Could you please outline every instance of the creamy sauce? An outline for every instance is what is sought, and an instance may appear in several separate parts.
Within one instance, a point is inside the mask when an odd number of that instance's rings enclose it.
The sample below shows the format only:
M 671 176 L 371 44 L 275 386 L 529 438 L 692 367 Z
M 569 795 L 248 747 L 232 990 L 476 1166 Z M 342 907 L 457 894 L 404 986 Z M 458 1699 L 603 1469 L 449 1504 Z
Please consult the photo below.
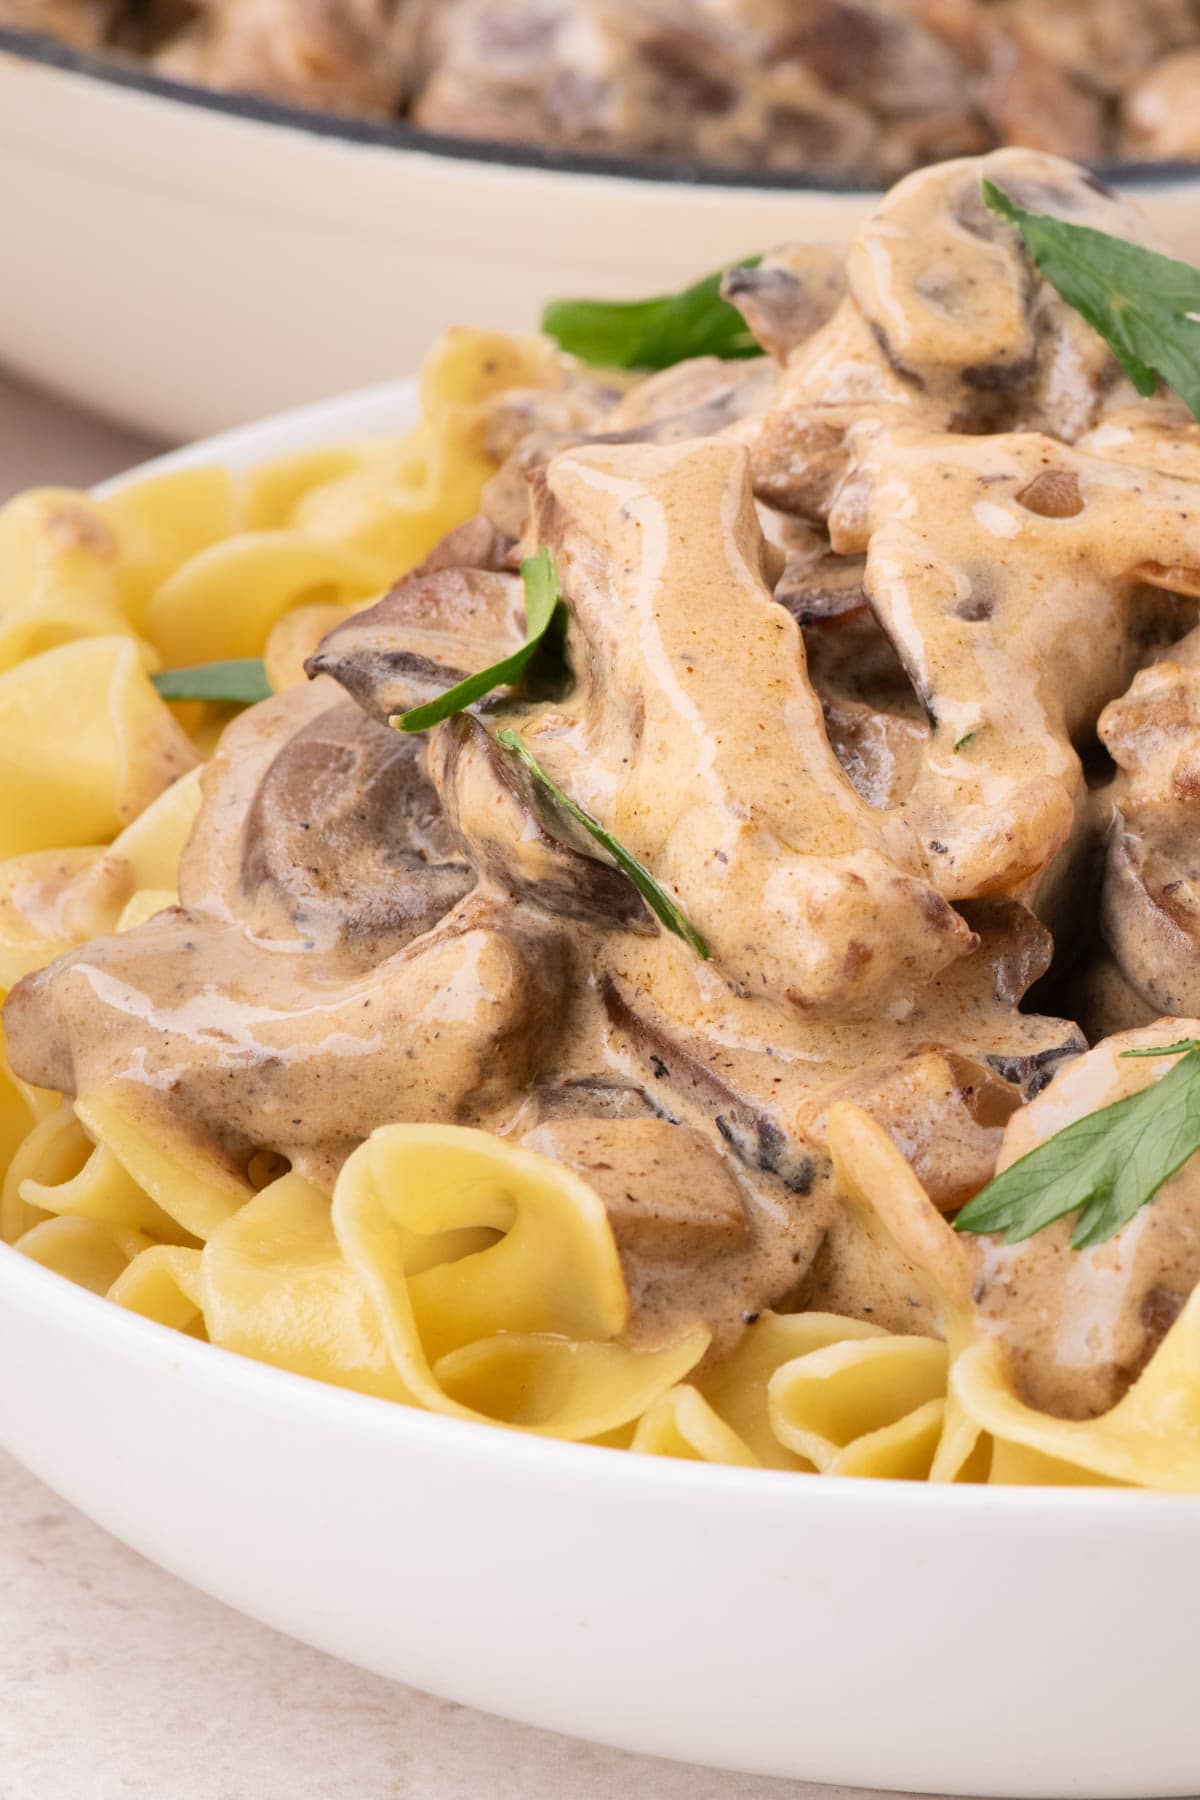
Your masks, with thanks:
M 269 1148 L 328 1188 L 353 1144 L 388 1120 L 460 1121 L 515 1136 L 582 1171 L 607 1204 L 633 1296 L 632 1338 L 655 1343 L 689 1317 L 708 1320 L 719 1357 L 761 1308 L 830 1307 L 903 1332 L 943 1329 L 925 1253 L 857 1217 L 836 1190 L 824 1129 L 833 1100 L 854 1099 L 888 1129 L 945 1215 L 1059 1124 L 1163 1074 L 1166 1065 L 1087 1048 L 1078 1025 L 1020 1009 L 1053 952 L 1079 964 L 1083 1013 L 1124 1029 L 1163 1011 L 1200 1011 L 1200 871 L 1191 809 L 1200 803 L 1200 635 L 1187 637 L 1200 587 L 1200 437 L 1168 401 L 1137 402 L 1100 341 L 1033 276 L 1011 233 L 978 206 L 979 164 L 955 164 L 903 182 L 852 244 L 843 282 L 823 259 L 785 252 L 733 286 L 777 360 L 743 368 L 690 364 L 620 394 L 584 381 L 548 402 L 509 396 L 495 426 L 508 459 L 476 521 L 371 611 L 334 625 L 307 664 L 316 679 L 250 711 L 225 733 L 181 872 L 179 909 L 72 953 L 15 988 L 4 1014 L 14 1065 L 23 1078 L 76 1094 L 115 1080 L 152 1127 L 235 1169 Z M 1200 1273 L 1199 1178 L 1185 1170 L 1112 1244 L 1080 1256 L 1059 1226 L 1014 1249 L 947 1237 L 946 1269 L 971 1268 L 976 1326 L 1002 1335 L 1024 1392 L 1049 1410 L 1084 1417 L 1118 1398 Z M 514 540 L 551 549 L 569 602 L 572 690 L 563 698 L 496 696 L 418 742 L 382 723 L 522 641 Z M 633 889 L 493 738 L 497 717 L 654 872 L 710 947 L 707 962 L 658 927 Z M 1135 237 L 1141 222 L 1068 165 L 1014 151 L 982 165 L 1015 197 Z M 1102 947 L 1090 935 L 1087 871 L 1103 852 Z M 1114 782 L 1088 785 L 1098 734 L 1120 769 Z M 305 627 L 293 625 L 275 666 L 295 667 Z

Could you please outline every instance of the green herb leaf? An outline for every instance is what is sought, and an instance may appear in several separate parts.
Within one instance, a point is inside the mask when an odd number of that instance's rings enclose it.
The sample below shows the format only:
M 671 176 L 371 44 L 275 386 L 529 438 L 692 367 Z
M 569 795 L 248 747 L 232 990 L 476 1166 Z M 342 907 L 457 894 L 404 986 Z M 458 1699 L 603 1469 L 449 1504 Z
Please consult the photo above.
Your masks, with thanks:
M 497 732 L 497 742 L 517 756 L 560 806 L 606 849 L 618 867 L 634 885 L 655 915 L 667 929 L 685 941 L 701 959 L 708 960 L 710 953 L 704 941 L 691 925 L 680 907 L 649 873 L 592 814 L 569 797 L 544 770 L 521 738 L 508 728 Z
M 956 1229 L 980 1233 L 1002 1233 L 1007 1244 L 1024 1240 L 1070 1212 L 1079 1213 L 1071 1241 L 1076 1250 L 1101 1244 L 1121 1230 L 1200 1147 L 1200 1043 L 1185 1039 L 1178 1044 L 1127 1055 L 1185 1053 L 1159 1082 L 1087 1115 L 1059 1132 L 1007 1168 L 967 1204 L 954 1221 Z
M 538 648 L 561 605 L 561 592 L 557 569 L 544 545 L 535 555 L 522 561 L 527 634 L 525 644 L 510 656 L 461 681 L 432 701 L 392 717 L 388 722 L 395 728 L 408 733 L 420 733 L 463 710 L 499 686 L 516 684 Z
M 1200 419 L 1200 269 L 1090 227 L 1075 225 L 1049 215 L 1025 211 L 991 181 L 984 180 L 981 188 L 987 206 L 1017 227 L 1035 266 L 1067 302 L 1079 312 L 1110 347 L 1140 394 L 1151 395 L 1160 376 Z
M 1121 1053 L 1121 1058 L 1161 1057 L 1171 1055 L 1176 1055 L 1200 1048 L 1200 1040 L 1192 1039 L 1182 1039 L 1168 1045 L 1134 1048 Z
M 272 692 L 263 661 L 257 658 L 243 658 L 159 672 L 149 678 L 162 699 L 174 701 L 195 700 L 250 705 L 271 697 Z
M 759 356 L 764 353 L 739 312 L 720 296 L 723 269 L 676 293 L 635 302 L 612 302 L 576 299 L 552 300 L 544 310 L 540 327 L 566 351 L 591 364 L 612 368 L 660 370 L 697 356 L 710 355 L 729 360 Z M 731 266 L 754 267 L 762 259 L 753 257 Z

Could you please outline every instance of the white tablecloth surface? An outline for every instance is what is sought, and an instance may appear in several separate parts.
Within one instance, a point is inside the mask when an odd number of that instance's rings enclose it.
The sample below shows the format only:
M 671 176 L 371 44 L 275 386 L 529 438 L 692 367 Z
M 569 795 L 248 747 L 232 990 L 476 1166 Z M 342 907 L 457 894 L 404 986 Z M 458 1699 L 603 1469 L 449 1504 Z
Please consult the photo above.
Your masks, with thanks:
M 502 1722 L 359 1672 L 254 1624 L 160 1571 L 91 1524 L 0 1452 L 0 1800 L 630 1800 L 840 1800 L 851 1791 L 724 1774 L 629 1756 Z M 153 449 L 11 381 L 0 370 L 0 498 L 31 484 L 85 485 L 134 462 Z

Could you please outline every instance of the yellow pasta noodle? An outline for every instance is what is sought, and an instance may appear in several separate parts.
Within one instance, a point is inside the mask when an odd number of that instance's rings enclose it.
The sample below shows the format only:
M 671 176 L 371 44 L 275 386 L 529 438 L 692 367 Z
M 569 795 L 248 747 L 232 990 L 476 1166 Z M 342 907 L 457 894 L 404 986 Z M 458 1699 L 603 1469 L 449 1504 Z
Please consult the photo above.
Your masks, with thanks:
M 340 546 L 317 544 L 299 532 L 245 533 L 210 546 L 175 571 L 158 589 L 147 611 L 146 632 L 168 668 L 228 659 L 261 655 L 272 627 L 292 607 L 322 601 L 361 603 L 379 584 L 370 564 Z
M 205 1240 L 255 1192 L 248 1178 L 241 1178 L 164 1125 L 158 1134 L 148 1129 L 144 1117 L 133 1112 L 123 1083 L 113 1082 L 76 1102 L 75 1113 L 94 1141 L 108 1149 L 140 1189 L 175 1226 L 196 1239 Z M 142 1096 L 139 1113 L 143 1116 L 151 1103 L 147 1096 Z
M 445 1126 L 392 1126 L 376 1132 L 348 1159 L 334 1191 L 333 1224 L 341 1250 L 371 1297 L 395 1365 L 412 1397 L 433 1410 L 492 1418 L 563 1436 L 592 1438 L 635 1418 L 700 1360 L 708 1343 L 708 1331 L 696 1326 L 660 1350 L 632 1350 L 616 1342 L 628 1321 L 628 1296 L 604 1205 L 582 1179 L 546 1158 L 480 1132 Z M 490 1245 L 450 1257 L 458 1233 L 498 1233 Z
M 118 637 L 95 637 L 46 651 L 0 675 L 0 790 L 5 795 L 0 817 L 0 859 L 42 849 L 105 843 L 136 818 L 160 792 L 195 763 L 188 740 L 150 684 L 133 642 Z
M 123 608 L 134 628 L 141 630 L 149 600 L 174 570 L 212 545 L 231 536 L 243 525 L 235 480 L 223 467 L 172 470 L 125 484 L 95 505 L 98 513 L 114 532 L 119 549 L 118 581 Z
M 0 673 L 43 651 L 82 637 L 122 635 L 131 630 L 121 578 L 120 543 L 98 504 L 86 495 L 65 490 L 45 489 L 22 494 L 0 509 L 0 570 L 4 571 L 0 599 Z
M 130 924 L 173 900 L 181 854 L 200 802 L 198 768 L 170 785 L 107 849 L 89 847 L 33 852 L 0 862 L 0 988 L 7 989 L 30 970 L 43 966 L 76 944 Z M 155 895 L 158 904 L 152 906 L 146 895 Z
M 107 1297 L 127 1310 L 166 1326 L 202 1338 L 207 1336 L 202 1312 L 200 1251 L 192 1248 L 150 1244 L 132 1258 L 107 1291 Z
M 134 1259 L 151 1245 L 144 1235 L 131 1228 L 106 1225 L 88 1218 L 67 1216 L 49 1219 L 33 1227 L 20 1238 L 15 1246 L 18 1253 L 98 1295 L 107 1295 Z
M 628 1447 L 634 1451 L 683 1459 L 751 1467 L 760 1466 L 758 1459 L 743 1440 L 721 1419 L 697 1388 L 688 1383 L 673 1388 L 650 1406 L 639 1420 Z

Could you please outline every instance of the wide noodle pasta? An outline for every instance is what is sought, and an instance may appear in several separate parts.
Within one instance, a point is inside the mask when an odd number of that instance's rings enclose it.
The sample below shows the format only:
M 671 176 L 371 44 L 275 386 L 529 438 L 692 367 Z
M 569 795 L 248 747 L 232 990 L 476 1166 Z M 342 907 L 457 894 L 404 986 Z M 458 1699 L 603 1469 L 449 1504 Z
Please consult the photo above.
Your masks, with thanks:
M 928 1294 L 943 1334 L 903 1336 L 822 1311 L 755 1316 L 731 1355 L 709 1358 L 709 1330 L 697 1321 L 651 1342 L 629 1340 L 630 1298 L 609 1212 L 586 1178 L 548 1156 L 475 1128 L 386 1124 L 349 1156 L 330 1195 L 265 1152 L 241 1174 L 164 1124 L 158 1133 L 124 1107 L 119 1083 L 81 1094 L 74 1106 L 19 1082 L 0 1053 L 0 1230 L 19 1252 L 138 1315 L 291 1372 L 407 1406 L 645 1454 L 776 1471 L 944 1481 L 1123 1482 L 1163 1488 L 1200 1488 L 1200 1301 L 1194 1296 L 1127 1397 L 1102 1419 L 1069 1422 L 1034 1411 L 1016 1395 L 997 1345 L 973 1336 L 953 1285 Z M 152 476 L 102 499 L 54 490 L 22 496 L 0 512 L 0 991 L 86 938 L 129 929 L 174 903 L 179 860 L 200 803 L 201 768 L 229 714 L 215 705 L 164 703 L 148 678 L 159 667 L 262 655 L 277 688 L 300 681 L 302 659 L 332 624 L 366 603 L 472 511 L 496 465 L 483 440 L 484 403 L 507 389 L 554 385 L 559 363 L 545 343 L 460 331 L 443 342 L 422 373 L 420 424 L 403 438 L 290 454 L 240 477 L 205 468 Z M 841 1107 L 830 1134 L 845 1191 L 886 1233 L 901 1207 L 918 1284 L 921 1262 L 911 1234 L 943 1230 L 942 1219 L 893 1143 L 862 1112 Z

